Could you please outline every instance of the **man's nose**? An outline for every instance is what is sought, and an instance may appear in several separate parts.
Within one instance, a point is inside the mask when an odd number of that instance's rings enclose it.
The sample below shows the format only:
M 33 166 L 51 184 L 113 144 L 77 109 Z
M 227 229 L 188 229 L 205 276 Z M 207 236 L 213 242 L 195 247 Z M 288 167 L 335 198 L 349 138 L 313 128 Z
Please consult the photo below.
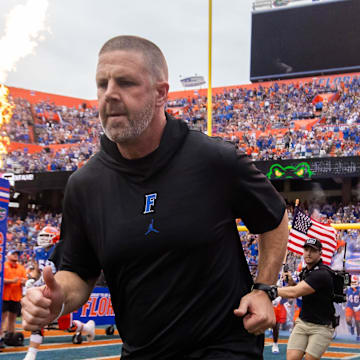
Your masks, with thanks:
M 105 100 L 109 102 L 110 101 L 116 100 L 120 100 L 121 96 L 120 98 L 119 88 L 117 85 L 115 80 L 111 79 L 108 82 L 105 94 Z

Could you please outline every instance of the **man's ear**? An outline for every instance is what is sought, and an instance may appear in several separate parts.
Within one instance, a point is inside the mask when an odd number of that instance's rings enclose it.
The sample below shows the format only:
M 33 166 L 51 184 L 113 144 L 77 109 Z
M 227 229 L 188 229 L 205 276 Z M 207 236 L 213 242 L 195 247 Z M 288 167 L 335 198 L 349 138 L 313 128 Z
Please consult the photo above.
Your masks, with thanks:
M 157 96 L 156 97 L 156 106 L 164 106 L 167 101 L 168 96 L 169 86 L 168 82 L 164 81 L 160 82 L 157 82 L 155 86 L 156 86 L 156 92 Z

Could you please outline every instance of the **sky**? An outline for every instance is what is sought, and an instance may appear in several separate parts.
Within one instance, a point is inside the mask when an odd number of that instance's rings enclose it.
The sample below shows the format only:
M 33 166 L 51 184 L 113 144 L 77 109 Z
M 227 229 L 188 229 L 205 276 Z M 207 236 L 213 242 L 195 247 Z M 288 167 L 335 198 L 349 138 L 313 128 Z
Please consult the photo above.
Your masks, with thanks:
M 16 69 L 9 71 L 4 81 L 5 85 L 81 98 L 90 100 L 96 98 L 95 75 L 98 52 L 103 43 L 112 37 L 123 34 L 142 36 L 154 42 L 161 48 L 168 62 L 170 91 L 183 90 L 180 78 L 201 74 L 208 81 L 208 0 L 41 0 L 48 3 L 43 28 L 38 32 L 32 52 L 18 60 L 15 65 Z M 250 65 L 250 45 L 252 0 L 213 0 L 212 87 L 249 83 Z M 0 0 L 0 39 L 4 37 L 8 15 L 14 7 L 38 0 Z M 21 34 L 29 24 L 20 19 L 16 28 Z M 39 17 L 27 10 L 28 17 L 34 17 L 30 24 L 36 23 Z M 0 41 L 0 55 L 6 52 L 7 45 Z M 22 46 L 18 46 L 17 50 L 22 50 Z

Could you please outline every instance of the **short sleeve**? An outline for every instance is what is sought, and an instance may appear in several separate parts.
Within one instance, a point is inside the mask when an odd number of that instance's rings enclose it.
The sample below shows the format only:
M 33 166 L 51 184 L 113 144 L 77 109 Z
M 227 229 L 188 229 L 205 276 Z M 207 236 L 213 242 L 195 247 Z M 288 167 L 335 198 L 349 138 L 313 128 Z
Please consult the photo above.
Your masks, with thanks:
M 267 178 L 253 163 L 245 154 L 237 153 L 234 166 L 235 171 L 234 180 L 233 203 L 233 207 L 236 217 L 242 219 L 251 233 L 260 234 L 275 229 L 280 223 L 283 217 L 286 208 L 285 201 Z
M 322 269 L 318 269 L 318 270 L 313 271 L 303 280 L 316 291 L 319 291 L 323 289 L 330 289 L 333 287 L 331 274 L 326 270 Z

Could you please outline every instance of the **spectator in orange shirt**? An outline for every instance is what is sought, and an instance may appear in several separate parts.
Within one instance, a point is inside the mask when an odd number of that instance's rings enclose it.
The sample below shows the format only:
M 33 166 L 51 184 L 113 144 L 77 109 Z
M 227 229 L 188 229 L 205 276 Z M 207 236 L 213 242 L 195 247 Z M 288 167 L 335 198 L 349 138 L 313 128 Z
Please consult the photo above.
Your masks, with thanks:
M 21 306 L 20 301 L 22 297 L 22 287 L 25 283 L 27 279 L 26 276 L 26 271 L 23 265 L 19 264 L 18 261 L 19 252 L 16 250 L 10 250 L 7 254 L 7 260 L 4 265 L 4 282 L 3 295 L 2 318 L 2 322 L 6 324 L 6 329 L 0 329 L 0 348 L 4 348 L 3 330 L 6 331 L 6 339 L 9 339 L 15 335 L 15 329 L 16 317 L 21 315 Z

